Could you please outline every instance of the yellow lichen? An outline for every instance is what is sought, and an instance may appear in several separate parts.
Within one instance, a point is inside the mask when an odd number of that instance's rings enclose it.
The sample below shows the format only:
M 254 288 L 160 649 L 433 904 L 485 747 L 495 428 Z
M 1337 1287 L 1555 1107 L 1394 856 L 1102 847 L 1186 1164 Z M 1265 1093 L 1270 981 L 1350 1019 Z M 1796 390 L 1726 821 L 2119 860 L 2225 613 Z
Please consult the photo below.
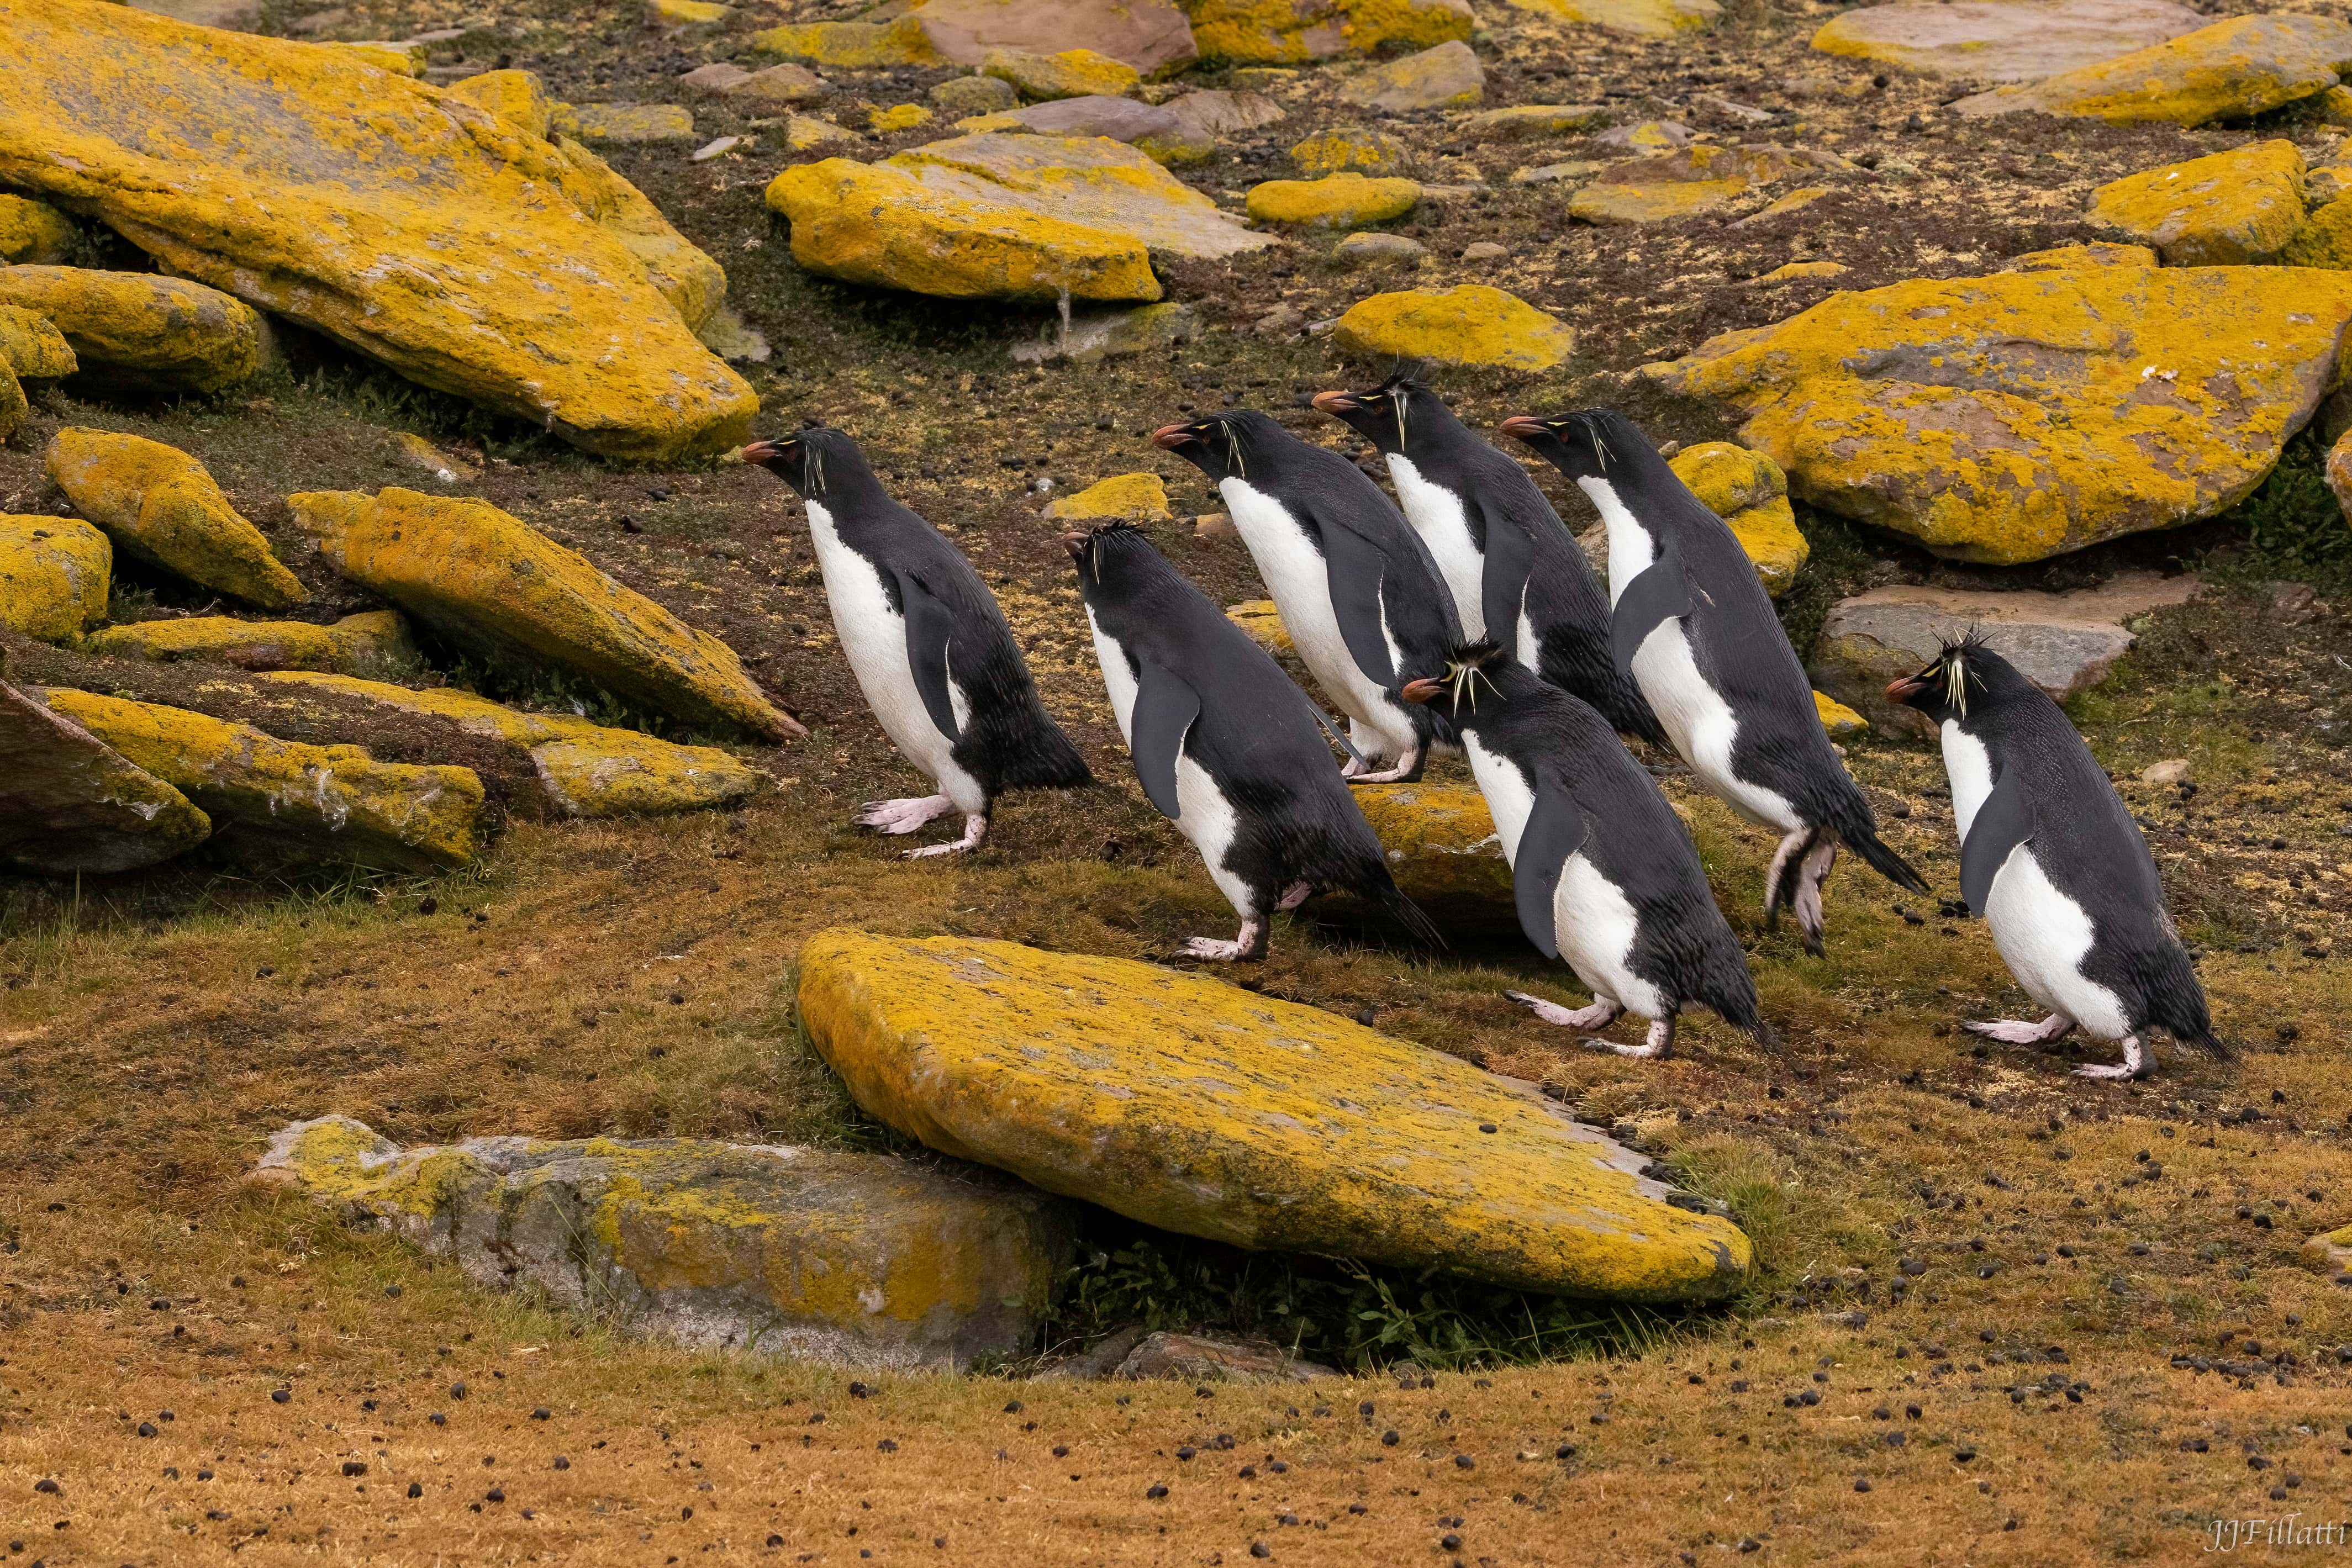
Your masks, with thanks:
M 1768 283 L 1802 280 L 1810 278 L 1839 277 L 1850 270 L 1845 265 L 1832 261 L 1818 260 L 1814 261 L 1787 263 L 1761 276 L 1757 281 Z
M 1350 793 L 1381 843 L 1392 876 L 1412 897 L 1427 900 L 1462 899 L 1507 904 L 1513 897 L 1512 871 L 1483 795 L 1475 788 L 1420 784 L 1359 785 Z
M 1400 291 L 1371 296 L 1352 307 L 1339 319 L 1333 337 L 1339 349 L 1357 355 L 1406 361 L 1423 360 L 1450 365 L 1501 367 L 1525 371 L 1550 370 L 1564 361 L 1575 344 L 1570 328 L 1503 290 L 1482 285 L 1465 285 L 1451 288 Z
M 2342 195 L 2311 209 L 2304 224 L 2287 243 L 2280 259 L 2290 266 L 2352 270 L 2352 194 Z
M 1055 501 L 1047 508 L 1046 516 L 1058 520 L 1121 519 L 1164 522 L 1171 517 L 1162 476 L 1153 473 L 1134 473 L 1108 477 L 1081 491 Z
M 201 463 L 163 444 L 124 434 L 68 426 L 58 431 L 47 451 L 46 471 L 83 515 L 101 528 L 125 551 L 199 584 L 268 608 L 288 608 L 306 601 L 310 593 L 275 557 L 260 531 L 235 510 Z
M 919 18 L 908 15 L 886 23 L 820 22 L 781 26 L 752 34 L 749 41 L 755 47 L 787 59 L 848 69 L 885 69 L 906 66 L 933 67 L 943 63 Z
M 2098 187 L 2089 214 L 2094 223 L 2131 241 L 2156 247 L 2168 265 L 2190 267 L 2263 263 L 2276 258 L 2305 221 L 2305 160 L 2293 141 L 2273 140 L 2130 175 Z
M 47 318 L 70 345 L 82 368 L 103 367 L 117 377 L 166 390 L 210 392 L 247 380 L 264 362 L 268 341 L 262 319 L 249 308 L 224 292 L 182 278 L 63 267 L 23 266 L 0 268 L 0 301 Z
M 1185 6 L 1201 57 L 1237 64 L 1300 65 L 1341 55 L 1427 48 L 1454 39 L 1469 40 L 1476 20 L 1465 0 L 1188 0 Z
M 1047 100 L 1086 96 L 1127 96 L 1137 90 L 1141 82 L 1141 74 L 1123 62 L 1082 47 L 1043 56 L 1004 49 L 988 49 L 979 68 L 982 75 L 1007 81 L 1026 99 Z
M 923 105 L 908 103 L 875 110 L 869 119 L 869 127 L 877 135 L 893 134 L 926 124 L 933 118 L 932 111 Z
M 1412 153 L 1407 144 L 1384 132 L 1357 128 L 1341 128 L 1321 131 L 1290 147 L 1289 156 L 1303 173 L 1313 179 L 1351 171 L 1372 175 L 1398 174 L 1412 167 Z
M 1870 726 L 1859 712 L 1816 690 L 1812 695 L 1817 715 L 1828 734 L 1833 737 L 1842 738 L 1866 731 Z
M 79 363 L 69 343 L 51 320 L 33 310 L 12 305 L 0 305 L 0 361 L 23 379 L 56 379 L 73 374 Z
M 199 658 L 253 671 L 330 671 L 353 673 L 386 666 L 414 657 L 415 652 L 402 618 L 395 612 L 371 612 L 353 614 L 327 626 L 298 622 L 248 622 L 227 617 L 205 616 L 157 620 L 106 628 L 84 640 L 81 650 L 93 655 L 134 657 L 161 663 Z
M 1245 201 L 1249 216 L 1257 222 L 1306 225 L 1350 229 L 1391 220 L 1410 212 L 1420 202 L 1420 185 L 1414 181 L 1399 178 L 1372 179 L 1350 171 L 1313 181 L 1267 181 L 1252 187 Z
M 1971 117 L 2028 110 L 2101 120 L 2112 124 L 2166 122 L 2195 127 L 2221 119 L 2246 119 L 2337 85 L 2338 68 L 2352 60 L 2352 26 L 2328 16 L 2253 15 L 2231 17 L 2169 40 L 2095 64 L 1959 100 L 1957 111 Z
M 68 215 L 47 204 L 12 194 L 0 194 L 0 258 L 16 265 L 45 265 L 61 262 L 68 253 L 80 230 Z
M 523 69 L 498 69 L 460 79 L 445 89 L 451 95 L 499 118 L 518 134 L 544 139 L 549 135 L 553 108 L 538 75 Z
M 0 515 L 0 622 L 27 636 L 48 642 L 68 642 L 106 616 L 110 585 L 111 549 L 104 533 L 80 519 L 37 516 Z
M 1227 618 L 1262 645 L 1274 652 L 1293 651 L 1295 645 L 1272 600 L 1243 601 L 1228 608 L 1225 612 Z
M 1725 520 L 1750 559 L 1769 595 L 1778 599 L 1789 590 L 1810 556 L 1810 547 L 1795 522 L 1785 474 L 1769 457 L 1728 443 L 1703 443 L 1679 451 L 1669 462 L 1674 471 L 1698 497 Z

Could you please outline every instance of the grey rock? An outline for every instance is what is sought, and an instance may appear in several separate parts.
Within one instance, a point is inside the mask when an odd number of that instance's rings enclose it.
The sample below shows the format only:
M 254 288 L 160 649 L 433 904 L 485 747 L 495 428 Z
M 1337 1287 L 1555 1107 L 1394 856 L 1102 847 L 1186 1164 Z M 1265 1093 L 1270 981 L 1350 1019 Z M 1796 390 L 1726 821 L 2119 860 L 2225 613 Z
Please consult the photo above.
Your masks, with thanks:
M 765 363 L 771 356 L 771 345 L 761 333 L 751 327 L 734 307 L 723 304 L 695 333 L 706 348 L 731 363 Z
M 158 863 L 203 841 L 212 831 L 208 817 L 173 786 L 135 766 L 88 731 L 14 686 L 0 681 L 0 863 L 44 874 L 109 874 Z
M 1256 92 L 1205 89 L 1183 94 L 1169 100 L 1164 107 L 1190 133 L 1205 140 L 1238 135 L 1278 122 L 1286 117 L 1286 110 L 1274 99 Z
M 1080 47 L 1124 62 L 1147 76 L 1176 71 L 1198 57 L 1198 48 L 1184 11 L 1171 0 L 929 0 L 910 11 L 940 54 L 953 65 L 979 65 L 991 48 L 1045 55 Z M 887 7 L 865 13 L 867 20 L 879 20 L 888 12 Z
M 1843 57 L 1859 51 L 1870 62 L 1894 66 L 1906 74 L 2003 83 L 2035 80 L 2108 60 L 2196 30 L 2212 20 L 2167 0 L 1895 0 L 1844 12 L 1821 30 L 1814 46 Z
M 259 0 L 129 0 L 134 8 L 194 25 L 236 31 L 252 31 L 261 21 Z
M 1415 262 L 1427 254 L 1426 246 L 1405 235 L 1379 232 L 1360 232 L 1348 235 L 1334 249 L 1337 257 L 1352 265 Z
M 1390 113 L 1405 113 L 1426 109 L 1461 107 L 1481 101 L 1484 87 L 1483 68 L 1470 47 L 1457 39 L 1360 71 L 1341 85 L 1339 95 L 1347 101 Z
M 2158 786 L 2173 786 L 2190 779 L 2192 767 L 2189 759 L 2181 758 L 2159 759 L 2143 769 L 2138 776 L 2142 782 Z
M 1465 261 L 1476 262 L 1504 259 L 1510 254 L 1507 247 L 1498 243 L 1490 241 L 1473 242 L 1463 249 L 1460 258 Z
M 928 95 L 942 112 L 953 116 L 963 117 L 1007 111 L 1018 107 L 1018 95 L 1011 83 L 997 78 L 975 75 L 950 78 L 932 88 Z
M 1641 152 L 1654 152 L 1687 147 L 1696 135 L 1690 128 L 1679 122 L 1667 120 L 1615 127 L 1592 138 L 1599 145 L 1629 148 Z M 1636 141 L 1636 135 L 1643 132 L 1663 140 L 1663 147 L 1657 141 Z
M 1148 1333 L 1144 1325 L 1138 1323 L 1118 1330 L 1083 1353 L 1065 1358 L 1037 1372 L 1037 1377 L 1047 1380 L 1100 1380 L 1111 1377 Z
M 1207 157 L 1213 150 L 1213 140 L 1198 134 L 1169 110 L 1123 97 L 1089 95 L 1041 102 L 998 117 L 1033 133 L 1056 136 L 1103 137 L 1139 147 L 1162 162 L 1192 162 Z M 1011 129 L 993 123 L 992 129 Z
M 1216 1380 L 1254 1383 L 1300 1382 L 1339 1375 L 1334 1368 L 1290 1357 L 1277 1346 L 1265 1343 L 1253 1343 L 1199 1335 L 1158 1332 L 1144 1337 L 1120 1363 L 1111 1375 L 1128 1379 Z
M 1066 328 L 1059 318 L 1050 319 L 1035 340 L 1014 345 L 1012 358 L 1023 363 L 1041 363 L 1060 360 L 1081 363 L 1161 350 L 1196 339 L 1201 331 L 1198 317 L 1190 305 L 1164 302 L 1127 308 L 1074 308 Z
M 718 89 L 727 97 L 749 104 L 754 108 L 801 107 L 819 101 L 832 93 L 831 86 L 804 66 L 789 62 L 747 74 Z
M 750 78 L 753 73 L 744 67 L 730 62 L 710 62 L 682 74 L 677 78 L 682 86 L 693 90 L 717 93 Z

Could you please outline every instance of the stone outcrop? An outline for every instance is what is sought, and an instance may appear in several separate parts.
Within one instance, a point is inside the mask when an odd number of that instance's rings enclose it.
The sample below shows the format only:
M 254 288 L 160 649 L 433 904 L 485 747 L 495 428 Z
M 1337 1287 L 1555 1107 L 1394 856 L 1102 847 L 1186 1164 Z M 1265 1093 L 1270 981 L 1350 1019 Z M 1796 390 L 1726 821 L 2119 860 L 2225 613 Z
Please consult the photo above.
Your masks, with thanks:
M 1558 367 L 1574 348 L 1573 329 L 1507 292 L 1483 285 L 1463 285 L 1452 288 L 1408 290 L 1373 295 L 1348 309 L 1333 331 L 1336 343 L 1343 351 L 1369 359 L 1387 358 L 1400 362 L 1426 360 L 1443 364 L 1541 371 Z
M 1684 447 L 1668 461 L 1675 475 L 1712 510 L 1724 518 L 1754 565 L 1768 594 L 1776 599 L 1787 592 L 1810 557 L 1810 546 L 1796 526 L 1785 474 L 1769 457 L 1729 443 L 1715 442 Z
M 416 652 L 403 618 L 394 611 L 359 612 L 325 625 L 297 622 L 252 622 L 220 616 L 195 616 L 149 621 L 109 627 L 83 640 L 80 651 L 92 655 L 130 657 L 162 663 L 193 659 L 221 664 L 253 672 L 314 671 L 359 675 L 389 671 L 415 659 Z
M 835 929 L 812 936 L 801 951 L 800 1013 L 818 1048 L 867 1112 L 940 1152 L 1004 1167 L 1047 1190 L 1087 1198 L 1146 1223 L 1253 1249 L 1300 1250 L 1445 1270 L 1515 1287 L 1628 1301 L 1710 1300 L 1739 1288 L 1750 1268 L 1748 1240 L 1727 1221 L 1670 1204 L 1670 1189 L 1639 1174 L 1643 1160 L 1576 1121 L 1528 1086 L 1310 1008 L 1241 990 L 1222 981 L 1124 960 L 1050 954 L 1008 943 L 961 938 L 902 939 Z
M 1408 113 L 1420 110 L 1474 107 L 1484 100 L 1484 71 L 1469 45 L 1456 38 L 1392 61 L 1368 68 L 1340 83 L 1339 94 L 1343 100 L 1386 113 Z
M 757 404 L 750 387 L 694 340 L 689 325 L 647 278 L 632 249 L 591 211 L 608 194 L 563 150 L 447 91 L 383 68 L 360 51 L 197 28 L 98 0 L 0 0 L 0 47 L 21 66 L 0 73 L 0 180 L 100 218 L 178 275 L 303 322 L 424 383 L 524 418 L 596 453 L 653 460 L 740 444 Z M 49 85 L 68 77 L 84 90 L 58 94 Z
M 1722 16 L 1722 6 L 1715 0 L 1510 0 L 1516 8 L 1560 22 L 1580 24 L 1641 37 L 1664 38 L 1712 28 Z
M 249 380 L 264 362 L 269 347 L 267 327 L 256 311 L 228 294 L 184 278 L 61 267 L 17 266 L 0 270 L 0 304 L 32 311 L 54 323 L 86 373 L 110 386 L 148 392 L 206 393 Z M 0 172 L 7 168 L 8 131 L 0 127 Z M 8 15 L 0 8 L 0 26 Z
M 1826 171 L 1851 171 L 1854 166 L 1838 154 L 1812 149 L 1701 143 L 1679 150 L 1621 162 L 1600 171 L 1570 202 L 1570 216 L 1597 225 L 1644 224 L 1675 221 L 1724 209 L 1758 189 L 1796 178 L 1812 178 Z
M 2352 308 L 2352 278 L 2336 272 L 2280 267 L 2170 268 L 2090 266 L 1944 280 L 1916 280 L 1832 297 L 1780 324 L 1715 337 L 1685 359 L 1644 367 L 1643 373 L 1671 392 L 1725 399 L 1746 413 L 1740 440 L 1785 469 L 1792 494 L 1812 505 L 1914 537 L 1939 555 L 2000 565 L 2037 560 L 2133 531 L 2178 526 L 2221 511 L 2254 489 L 2335 382 Z
M 2272 140 L 2124 177 L 2096 188 L 2089 214 L 2094 224 L 2123 240 L 2154 247 L 2168 266 L 2189 267 L 2259 264 L 2277 260 L 2305 223 L 2305 162 L 2301 151 L 2290 141 Z
M 87 730 L 33 695 L 0 681 L 0 865 L 52 875 L 110 874 L 157 863 L 201 843 L 211 832 L 210 819 L 176 789 L 131 762 Z
M 81 514 L 106 532 L 119 549 L 198 584 L 268 609 L 285 609 L 306 601 L 310 593 L 276 557 L 260 531 L 233 507 L 202 464 L 174 448 L 136 435 L 70 426 L 58 430 L 46 454 L 46 471 Z
M 472 1283 L 495 1290 L 536 1287 L 562 1307 L 618 1314 L 629 1331 L 688 1345 L 782 1355 L 853 1367 L 950 1369 L 1026 1351 L 1075 1246 L 1075 1227 L 1067 1206 L 982 1172 L 921 1166 L 885 1155 L 684 1139 L 547 1141 L 504 1135 L 403 1150 L 353 1118 L 333 1115 L 291 1124 L 275 1134 L 249 1179 L 285 1189 L 454 1260 Z
M 492 660 L 535 671 L 551 664 L 587 679 L 619 695 L 693 725 L 732 727 L 771 740 L 805 732 L 761 693 L 733 650 L 603 573 L 588 560 L 488 503 L 386 486 L 375 497 L 354 492 L 314 492 L 288 497 L 297 523 L 311 535 L 336 570 L 400 605 L 443 636 Z
M 1952 107 L 1961 115 L 1978 118 L 2023 111 L 2101 120 L 2113 124 L 2168 122 L 2194 127 L 2220 120 L 2245 119 L 2335 88 L 2342 70 L 2352 64 L 2352 24 L 2323 16 L 2253 15 L 2231 17 L 2152 46 L 2051 76 L 1962 99 Z
M 1481 901 L 1506 909 L 1513 899 L 1512 871 L 1483 796 L 1475 787 L 1422 784 L 1359 785 L 1351 794 L 1381 842 L 1392 877 L 1415 899 L 1433 903 Z
M 1251 218 L 1258 222 L 1350 229 L 1399 218 L 1412 210 L 1421 199 L 1421 186 L 1412 180 L 1399 178 L 1370 178 L 1352 171 L 1311 181 L 1266 181 L 1250 188 L 1245 205 Z
M 1350 55 L 1370 55 L 1387 50 L 1421 49 L 1453 40 L 1468 41 L 1477 20 L 1466 0 L 1187 0 L 1192 32 L 1202 57 L 1240 65 L 1294 66 Z
M 1914 75 L 1998 83 L 2027 82 L 2093 67 L 2206 26 L 2208 18 L 2168 0 L 1895 0 L 1846 11 L 1821 27 L 1811 47 L 1828 55 L 1867 60 Z
M 0 624 L 45 642 L 68 642 L 106 617 L 111 581 L 111 548 L 104 533 L 81 519 L 0 514 Z

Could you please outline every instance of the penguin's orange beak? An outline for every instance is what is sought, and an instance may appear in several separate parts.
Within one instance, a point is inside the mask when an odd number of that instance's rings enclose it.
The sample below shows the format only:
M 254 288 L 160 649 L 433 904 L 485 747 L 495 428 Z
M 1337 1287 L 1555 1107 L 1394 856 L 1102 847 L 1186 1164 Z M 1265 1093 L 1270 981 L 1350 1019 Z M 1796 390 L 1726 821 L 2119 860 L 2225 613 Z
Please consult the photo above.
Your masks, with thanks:
M 1313 406 L 1319 412 L 1334 416 L 1355 410 L 1360 406 L 1354 395 L 1339 389 L 1317 392 L 1311 400 Z
M 1554 434 L 1548 423 L 1533 416 L 1519 415 L 1507 418 L 1500 427 L 1503 434 L 1521 441 L 1530 441 Z
M 1401 695 L 1407 700 L 1418 704 L 1427 704 L 1437 699 L 1446 690 L 1445 682 L 1436 677 L 1423 677 L 1407 683 L 1402 689 Z
M 1151 438 L 1156 446 L 1173 451 L 1191 444 L 1199 438 L 1189 427 L 1180 424 L 1171 424 L 1154 430 Z
M 747 464 L 761 465 L 784 458 L 786 455 L 780 444 L 772 441 L 762 440 L 751 443 L 740 448 L 734 455 L 737 460 Z
M 1927 688 L 1927 682 L 1918 674 L 1900 678 L 1891 683 L 1885 687 L 1885 695 L 1890 702 L 1904 703 Z

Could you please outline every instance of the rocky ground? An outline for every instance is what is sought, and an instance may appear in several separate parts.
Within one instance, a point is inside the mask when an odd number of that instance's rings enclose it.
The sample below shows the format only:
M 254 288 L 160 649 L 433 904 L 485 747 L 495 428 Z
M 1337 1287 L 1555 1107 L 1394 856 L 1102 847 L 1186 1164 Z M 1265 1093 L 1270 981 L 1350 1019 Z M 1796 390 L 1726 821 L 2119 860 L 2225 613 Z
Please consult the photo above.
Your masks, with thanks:
M 967 1376 L 849 1375 L 631 1340 L 612 1318 L 478 1291 L 415 1250 L 240 1180 L 277 1127 L 336 1111 L 410 1145 L 483 1134 L 689 1135 L 872 1149 L 891 1140 L 851 1109 L 793 1016 L 794 956 L 822 926 L 1003 937 L 1055 949 L 1157 959 L 1229 918 L 1194 856 L 1133 786 L 1045 502 L 1113 473 L 1158 469 L 1180 514 L 1213 511 L 1214 497 L 1141 437 L 1182 413 L 1248 403 L 1341 445 L 1303 394 L 1377 374 L 1305 329 L 1396 280 L 1500 285 L 1576 328 L 1576 354 L 1556 373 L 1447 375 L 1466 420 L 1612 402 L 1686 445 L 1734 426 L 1628 372 L 1852 287 L 1987 272 L 2014 255 L 2090 239 L 2089 193 L 2119 175 L 2273 135 L 2326 162 L 2330 131 L 2305 110 L 2200 131 L 1950 114 L 1958 88 L 1807 50 L 1830 5 L 1740 5 L 1717 33 L 1644 42 L 1481 5 L 1487 105 L 1567 101 L 1748 136 L 1715 99 L 1771 110 L 1770 140 L 1835 150 L 1863 166 L 1801 212 L 1740 224 L 1774 193 L 1680 224 L 1618 228 L 1570 221 L 1563 183 L 1512 183 L 1515 168 L 1611 156 L 1584 139 L 1473 146 L 1431 113 L 1385 120 L 1429 183 L 1468 188 L 1392 225 L 1431 252 L 1405 274 L 1349 267 L 1321 240 L 1162 274 L 1211 329 L 1182 349 L 1085 367 L 1015 364 L 1049 309 L 951 305 L 825 282 L 797 268 L 761 191 L 791 156 L 741 114 L 676 85 L 780 17 L 751 5 L 710 30 L 671 32 L 607 4 L 515 5 L 433 48 L 440 71 L 527 67 L 565 101 L 692 102 L 698 140 L 604 151 L 730 277 L 730 297 L 774 352 L 747 367 L 767 434 L 814 417 L 855 433 L 898 491 L 978 560 L 1104 788 L 1006 805 L 982 854 L 909 864 L 846 825 L 858 802 L 910 789 L 841 664 L 797 505 L 756 469 L 604 463 L 289 331 L 286 367 L 217 397 L 125 403 L 47 392 L 0 460 L 0 511 L 50 510 L 41 451 L 68 424 L 144 434 L 196 455 L 312 592 L 306 619 L 375 609 L 293 528 L 287 494 L 416 482 L 385 444 L 404 430 L 481 466 L 465 485 L 733 648 L 812 733 L 776 748 L 728 743 L 777 780 L 735 810 L 653 821 L 545 821 L 518 806 L 482 863 L 447 877 L 268 875 L 195 862 L 119 881 L 0 883 L 0 1563 L 665 1561 L 1698 1563 L 1730 1557 L 2024 1563 L 2185 1559 L 2227 1518 L 2342 1515 L 2352 1293 L 2298 1262 L 2303 1238 L 2352 1221 L 2352 1090 L 2346 1085 L 2347 554 L 2306 441 L 2269 488 L 2230 517 L 2007 570 L 1949 565 L 1891 536 L 1801 508 L 1813 557 L 1781 611 L 1801 649 L 1838 600 L 1871 586 L 2076 589 L 2137 568 L 2202 573 L 2205 596 L 2156 615 L 2116 670 L 2070 708 L 2147 831 L 2234 1059 L 2168 1052 L 2154 1082 L 2096 1085 L 2066 1075 L 2083 1055 L 1977 1043 L 1956 1022 L 2023 1009 L 1979 924 L 1842 868 L 1822 961 L 1756 917 L 1768 843 L 1665 766 L 1783 1041 L 1770 1051 L 1704 1020 L 1654 1066 L 1571 1051 L 1496 994 L 1507 983 L 1570 997 L 1493 912 L 1442 907 L 1456 952 L 1428 959 L 1342 905 L 1283 919 L 1253 985 L 1548 1086 L 1732 1208 L 1758 1244 L 1759 1283 L 1729 1312 L 1516 1326 L 1493 1299 L 1382 1273 L 1352 1324 L 1316 1307 L 1360 1282 L 1111 1228 L 1089 1239 L 1052 1349 L 1135 1321 L 1295 1337 L 1352 1376 L 1300 1385 L 1040 1382 L 1018 1364 Z M 1934 752 L 1883 729 L 1847 744 L 1896 846 L 1956 894 L 1948 795 Z M 102 662 L 10 637 L 10 674 L 237 715 L 236 683 L 196 666 Z M 1290 172 L 1287 146 L 1361 117 L 1314 70 L 1274 88 L 1287 118 L 1180 175 L 1214 196 Z M 1263 596 L 1236 540 L 1196 538 L 1188 515 L 1150 531 L 1223 603 Z M 396 38 L 465 21 L 464 5 L 358 4 L 326 21 L 330 35 Z M 922 102 L 947 69 L 839 72 L 829 114 Z M 517 686 L 428 647 L 445 674 L 705 740 L 589 690 Z M 115 619 L 203 608 L 205 595 L 126 566 Z M 503 806 L 524 784 L 488 752 L 472 761 Z M 1763 282 L 1786 262 L 1820 260 L 1846 274 Z M 877 137 L 861 156 L 929 141 L 936 126 Z M 724 133 L 751 140 L 698 164 L 690 148 Z M 402 725 L 383 720 L 369 743 L 402 757 Z M 2187 787 L 2137 777 L 2179 758 Z M 269 0 L 265 29 L 307 21 Z

